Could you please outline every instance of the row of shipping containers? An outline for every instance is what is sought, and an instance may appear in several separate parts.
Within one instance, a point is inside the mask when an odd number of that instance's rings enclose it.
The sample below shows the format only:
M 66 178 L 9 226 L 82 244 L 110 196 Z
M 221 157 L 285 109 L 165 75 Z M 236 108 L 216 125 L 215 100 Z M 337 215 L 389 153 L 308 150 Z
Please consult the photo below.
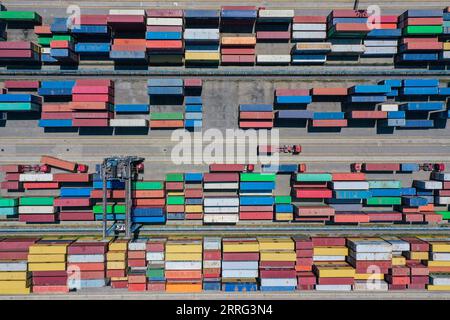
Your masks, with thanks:
M 140 178 L 132 182 L 132 197 L 131 220 L 137 224 L 165 224 L 167 220 L 201 221 L 205 224 L 234 224 L 249 221 L 316 223 L 327 224 L 402 223 L 427 224 L 446 223 L 450 217 L 450 173 L 435 171 L 431 172 L 428 180 L 414 178 L 422 167 L 415 163 L 364 163 L 361 172 L 309 172 L 297 164 L 263 165 L 260 172 L 249 172 L 246 165 L 211 164 L 209 172 L 167 173 L 164 180 L 144 180 Z M 52 223 L 66 221 L 99 221 L 103 220 L 102 191 L 103 184 L 98 165 L 95 172 L 88 174 L 86 166 L 48 156 L 42 156 L 40 165 L 2 165 L 0 170 L 5 175 L 0 186 L 4 196 L 0 198 L 0 217 L 4 220 L 18 220 L 24 223 Z M 126 217 L 125 194 L 125 183 L 115 180 L 107 181 L 107 221 L 124 221 Z M 397 172 L 411 181 L 405 182 L 395 178 Z M 379 173 L 386 175 L 393 174 L 392 178 L 378 178 Z
M 387 58 L 390 63 L 415 65 L 446 64 L 450 61 L 450 12 L 448 7 L 442 10 L 430 9 L 410 9 L 399 15 L 385 14 L 376 19 L 365 10 L 334 9 L 327 15 L 316 15 L 289 9 L 268 9 L 249 6 L 223 6 L 220 10 L 158 9 L 118 10 L 113 8 L 106 14 L 83 14 L 75 21 L 66 17 L 55 17 L 45 25 L 37 12 L 0 10 L 0 36 L 4 41 L 0 42 L 0 60 L 7 64 L 35 62 L 52 65 L 78 64 L 81 60 L 109 60 L 121 65 L 136 66 L 137 64 L 203 66 L 232 65 L 305 65 L 323 64 L 327 62 L 377 58 Z M 8 23 L 34 29 L 37 41 L 7 41 L 7 29 Z M 276 50 L 271 49 L 267 44 L 279 44 Z
M 450 291 L 450 240 L 448 236 L 438 236 L 328 237 L 322 236 L 234 237 L 142 237 L 130 241 L 110 238 L 102 240 L 96 237 L 17 237 L 0 239 L 0 295 L 62 293 L 106 287 L 137 292 L 195 293 L 216 291 L 233 292 L 261 291 L 265 292 L 320 291 L 368 291 L 413 290 Z

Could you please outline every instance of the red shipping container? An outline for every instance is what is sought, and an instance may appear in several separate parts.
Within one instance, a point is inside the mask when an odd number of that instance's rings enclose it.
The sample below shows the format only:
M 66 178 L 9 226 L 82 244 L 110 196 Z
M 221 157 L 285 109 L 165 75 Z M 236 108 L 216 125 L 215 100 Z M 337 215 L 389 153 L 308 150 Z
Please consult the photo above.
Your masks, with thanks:
M 327 22 L 327 17 L 325 16 L 294 16 L 293 21 L 293 23 L 297 23 L 316 24 L 326 24 Z
M 29 41 L 2 41 L 4 42 L 0 42 L 0 50 L 8 49 L 23 50 L 31 50 L 37 46 L 33 43 Z
M 355 282 L 354 278 L 330 278 L 318 277 L 317 280 L 319 285 L 351 285 Z
M 33 284 L 33 286 L 37 286 L 54 285 L 66 285 L 67 281 L 67 274 L 66 276 L 60 277 L 34 277 L 32 278 Z
M 9 173 L 5 174 L 5 176 L 4 180 L 7 181 L 19 181 L 20 175 L 20 173 Z
M 393 222 L 402 221 L 402 214 L 399 212 L 366 212 L 366 213 L 369 217 L 369 221 L 372 222 Z
M 220 250 L 205 250 L 203 253 L 203 259 L 206 260 L 221 260 L 221 255 L 222 255 Z
M 72 119 L 72 113 L 70 112 L 42 112 L 41 115 L 41 119 Z
M 72 124 L 75 127 L 108 127 L 109 125 L 109 120 L 107 119 L 73 119 Z
M 77 166 L 76 162 L 72 162 L 60 159 L 55 157 L 49 156 L 43 155 L 45 156 L 41 156 L 40 163 L 46 165 L 60 169 L 66 170 L 69 171 L 75 171 Z
M 121 277 L 125 277 L 126 275 L 126 271 L 121 269 L 120 270 L 118 269 L 114 270 L 112 269 L 108 269 L 106 272 L 106 277 L 108 278 Z
M 166 190 L 183 190 L 184 188 L 184 183 L 182 182 L 166 182 Z
M 153 128 L 167 128 L 165 129 L 172 128 L 183 128 L 184 126 L 184 121 L 182 120 L 151 120 L 150 123 L 150 127 Z
M 55 216 L 54 214 L 19 214 L 19 221 L 21 222 L 32 223 L 36 222 L 43 223 L 52 223 L 56 221 Z
M 114 95 L 114 89 L 108 86 L 90 85 L 80 85 L 76 84 L 72 89 L 72 93 L 75 94 L 93 94 L 97 95 L 98 94 L 108 94 L 112 96 Z
M 108 15 L 92 14 L 81 14 L 79 18 L 79 24 L 82 25 L 107 25 L 107 21 Z
M 450 181 L 445 181 L 441 184 L 443 184 L 443 189 L 450 189 Z
M 125 198 L 125 190 L 107 190 L 107 198 L 118 199 Z M 96 199 L 100 199 L 103 197 L 102 194 L 102 190 L 92 190 L 90 196 L 91 198 Z M 133 195 L 135 191 L 134 190 Z
M 21 252 L 0 252 L 0 259 L 1 261 L 6 260 L 27 260 L 28 255 L 28 251 L 25 251 Z
M 107 268 L 105 268 L 105 263 L 68 263 L 67 269 L 75 268 L 79 268 L 81 272 L 86 271 L 103 271 Z M 120 272 L 112 272 L 112 270 L 108 270 L 109 273 L 111 271 L 110 275 L 107 274 L 107 277 L 115 276 L 117 277 L 126 276 L 120 274 L 125 274 L 123 270 L 117 270 Z M 120 275 L 113 275 L 115 274 L 119 274 Z
M 104 279 L 105 277 L 105 272 L 103 271 L 91 271 L 87 272 L 80 272 L 80 279 L 83 280 Z
M 369 32 L 370 30 L 368 25 L 364 23 L 336 23 L 334 26 L 335 30 L 338 32 Z
M 406 51 L 415 50 L 423 50 L 427 51 L 428 50 L 430 51 L 443 50 L 443 43 L 441 42 L 407 42 L 404 47 Z
M 147 291 L 151 291 L 155 292 L 160 291 L 162 292 L 165 291 L 165 282 L 150 282 L 148 283 L 147 284 Z
M 260 278 L 294 278 L 296 277 L 296 273 L 295 270 L 266 270 L 262 269 L 264 270 L 260 270 Z
M 273 119 L 274 117 L 274 116 L 273 112 L 240 112 L 239 116 L 241 120 L 242 119 Z
M 341 119 L 337 120 L 312 120 L 312 126 L 315 127 L 347 127 L 347 119 Z
M 94 221 L 95 219 L 94 214 L 91 212 L 77 212 L 69 211 L 59 212 L 59 220 L 62 221 Z
M 167 211 L 167 213 L 177 213 L 184 212 L 185 210 L 184 205 L 167 205 L 166 209 Z
M 50 48 L 61 49 L 67 49 L 73 47 L 71 44 L 71 42 L 66 40 L 52 40 L 50 43 Z
M 146 283 L 146 279 L 147 281 L 145 274 L 129 274 L 128 277 L 128 282 L 129 284 L 134 283 Z
M 185 198 L 202 198 L 203 196 L 203 190 L 201 189 L 187 189 L 183 192 L 185 193 Z
M 72 97 L 72 101 L 75 102 L 101 102 L 114 103 L 114 97 L 110 95 L 106 94 L 73 94 Z
M 145 260 L 146 256 L 146 251 L 141 251 L 129 250 L 128 253 L 128 258 L 131 259 L 141 259 Z
M 75 86 L 103 86 L 114 87 L 114 82 L 113 80 L 105 79 L 77 79 L 75 82 Z
M 256 34 L 256 38 L 262 40 L 289 40 L 291 36 L 289 31 L 257 31 Z
M 165 200 L 164 198 L 156 199 L 148 198 L 150 199 L 133 199 L 132 201 L 134 206 L 164 206 L 165 204 Z
M 146 290 L 147 288 L 147 284 L 145 283 L 128 283 L 128 291 L 135 292 L 147 291 Z
M 244 172 L 246 169 L 246 165 L 242 164 L 210 164 L 209 167 L 209 171 L 212 172 Z
M 46 103 L 41 106 L 42 113 L 59 112 L 71 112 L 73 109 L 70 103 L 60 104 L 55 104 L 53 103 L 51 104 Z
M 403 21 L 404 26 L 427 26 L 427 25 L 431 26 L 442 25 L 443 23 L 443 17 L 437 17 L 427 18 L 421 17 L 423 18 L 408 18 L 404 20 Z
M 111 281 L 111 287 L 114 289 L 124 289 L 128 287 L 128 283 L 125 279 L 124 281 Z
M 184 79 L 184 82 L 183 80 L 184 87 L 202 87 L 202 79 L 198 78 L 187 78 L 189 79 Z
M 424 212 L 423 214 L 424 220 L 425 222 L 434 223 L 439 223 L 443 221 L 443 219 L 442 215 L 438 214 L 434 212 Z
M 151 252 L 163 252 L 165 249 L 165 243 L 163 242 L 159 243 L 153 242 L 155 243 L 147 243 L 146 246 L 146 251 Z
M 10 181 L 8 182 L 2 182 L 0 183 L 0 187 L 1 189 L 12 190 L 19 190 L 19 182 L 17 181 Z
M 295 262 L 291 261 L 260 261 L 259 265 L 260 269 L 265 268 L 295 268 Z
M 106 253 L 107 249 L 107 246 L 100 243 L 101 244 L 95 243 L 72 243 L 68 248 L 68 254 L 71 255 L 79 255 L 102 254 Z
M 53 180 L 57 182 L 88 182 L 92 179 L 91 178 L 90 174 L 86 173 L 57 173 L 53 174 Z
M 242 220 L 273 220 L 273 215 L 274 215 L 273 211 L 265 212 L 258 211 L 254 212 L 240 212 L 239 215 L 239 219 Z
M 144 49 L 153 50 L 161 50 L 159 49 L 168 50 L 181 50 L 183 47 L 183 42 L 180 40 L 147 40 Z M 117 50 L 114 47 L 113 50 Z M 135 50 L 138 51 L 140 50 Z
M 34 33 L 37 35 L 52 35 L 51 29 L 50 25 L 42 25 L 40 26 L 34 26 Z
M 20 165 L 1 165 L 0 168 L 0 172 L 13 173 L 22 173 L 23 171 L 23 167 Z
M 429 277 L 427 276 L 411 276 L 411 284 L 428 284 L 429 282 Z
M 29 50 L 0 50 L 0 58 L 32 58 L 35 56 L 34 55 L 33 51 Z
M 0 241 L 0 251 L 23 251 L 28 252 L 30 246 L 40 240 L 40 238 L 27 237 L 25 238 L 7 238 L 3 240 Z
M 430 272 L 427 266 L 424 265 L 420 263 L 414 262 L 407 262 L 406 264 L 410 269 L 410 275 L 413 276 L 428 276 Z
M 157 17 L 155 18 L 161 17 L 180 18 L 184 17 L 183 16 L 183 10 L 179 9 L 147 9 L 146 12 L 147 17 Z
M 233 253 L 227 252 L 223 252 L 222 255 L 222 260 L 225 261 L 259 261 L 259 253 L 255 252 L 245 252 L 239 253 L 237 252 Z
M 298 252 L 304 250 L 309 250 L 313 248 L 312 240 L 308 238 L 309 239 L 299 239 L 294 237 L 295 245 L 296 249 Z M 312 254 L 311 255 L 312 257 Z
M 322 96 L 347 96 L 348 94 L 348 89 L 346 88 L 315 88 L 311 89 L 311 95 Z
M 424 215 L 420 213 L 403 213 L 403 220 L 406 222 L 423 222 L 424 220 Z
M 146 262 L 144 258 L 144 260 L 138 259 L 129 259 L 128 262 L 128 266 L 131 267 L 144 267 L 146 266 Z
M 366 176 L 365 173 L 332 173 L 332 181 L 364 181 L 366 180 Z
M 57 182 L 27 182 L 23 183 L 23 188 L 26 189 L 58 189 L 59 187 L 59 183 Z
M 400 169 L 400 164 L 396 163 L 364 163 L 363 166 L 364 171 L 377 171 L 381 172 L 386 171 L 386 172 L 399 171 Z
M 410 243 L 410 251 L 419 252 L 429 251 L 429 243 L 426 242 L 414 237 L 402 237 L 401 239 Z
M 312 241 L 314 247 L 325 246 L 345 246 L 346 244 L 346 238 L 344 237 L 311 237 L 311 241 Z
M 272 128 L 273 126 L 273 122 L 271 121 L 239 121 L 239 127 L 242 128 Z
M 336 223 L 367 223 L 370 221 L 368 215 L 363 213 L 359 214 L 360 213 L 343 213 L 339 212 L 334 215 L 333 220 Z
M 313 258 L 311 257 L 297 257 L 296 262 L 296 264 L 303 265 L 312 265 L 313 263 Z
M 132 193 L 132 197 L 137 198 L 164 198 L 165 196 L 165 191 L 163 190 L 133 190 Z M 122 197 L 124 197 L 125 193 L 123 191 Z
M 395 276 L 409 276 L 410 274 L 410 268 L 405 266 L 392 266 L 389 272 L 390 275 Z
M 17 80 L 6 80 L 4 83 L 4 87 L 8 89 L 38 89 L 40 86 L 40 81 Z
M 50 286 L 33 286 L 32 291 L 33 293 L 44 294 L 49 294 L 53 293 L 57 294 L 64 293 L 68 293 L 69 291 L 69 287 L 66 285 L 52 285 Z
M 239 209 L 240 212 L 244 212 L 259 211 L 273 211 L 273 206 L 240 206 Z
M 397 276 L 385 275 L 385 278 L 388 283 L 395 285 L 406 285 L 410 284 L 411 281 L 409 276 Z
M 67 207 L 76 207 L 89 206 L 91 205 L 90 198 L 58 198 L 54 199 L 54 206 Z
M 325 198 L 323 199 L 332 198 L 332 190 L 326 189 L 296 189 L 295 192 L 295 196 L 298 198 L 303 198 L 320 199 Z
M 351 111 L 351 118 L 354 119 L 386 119 L 387 117 L 387 112 L 385 111 Z
M 237 64 L 254 64 L 255 62 L 255 55 L 223 55 L 222 54 L 221 59 L 222 64 L 236 63 Z

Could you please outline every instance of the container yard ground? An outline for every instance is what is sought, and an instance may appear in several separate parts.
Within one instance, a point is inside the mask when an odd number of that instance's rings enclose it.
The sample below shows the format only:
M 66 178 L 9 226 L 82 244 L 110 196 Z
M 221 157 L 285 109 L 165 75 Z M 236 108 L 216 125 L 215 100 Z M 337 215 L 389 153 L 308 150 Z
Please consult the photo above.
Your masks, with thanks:
M 99 289 L 90 289 L 63 295 L 59 294 L 34 294 L 23 296 L 0 296 L 0 300 L 14 300 L 18 299 L 37 300 L 59 299 L 64 300 L 147 300 L 225 300 L 229 301 L 244 300 L 340 300 L 438 300 L 450 300 L 450 292 L 407 291 L 369 292 L 319 292 L 315 291 L 301 292 L 297 291 L 292 293 L 281 292 L 271 293 L 256 292 L 244 293 L 238 292 L 228 293 L 224 292 L 191 294 L 193 293 L 180 294 L 147 292 L 129 292 L 125 290 L 105 288 Z

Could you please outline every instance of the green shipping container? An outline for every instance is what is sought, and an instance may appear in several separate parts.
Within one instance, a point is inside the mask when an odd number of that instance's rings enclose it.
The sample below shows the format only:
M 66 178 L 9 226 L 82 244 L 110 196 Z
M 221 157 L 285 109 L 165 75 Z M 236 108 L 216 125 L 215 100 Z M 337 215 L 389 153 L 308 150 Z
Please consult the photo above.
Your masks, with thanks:
M 167 204 L 170 205 L 184 205 L 185 201 L 185 197 L 183 196 L 168 196 L 167 199 Z
M 136 190 L 160 190 L 164 188 L 164 183 L 160 181 L 138 181 L 132 183 L 132 188 Z
M 401 205 L 402 201 L 401 202 L 401 197 L 374 197 L 367 199 L 366 202 L 367 205 Z
M 53 35 L 52 40 L 63 40 L 72 41 L 75 39 L 70 35 Z
M 126 210 L 126 209 L 125 205 L 107 205 L 107 214 L 113 214 L 111 213 L 118 214 L 125 214 Z M 103 214 L 103 206 L 101 205 L 96 205 L 94 206 L 93 207 L 93 213 L 96 214 Z
M 332 181 L 332 175 L 328 173 L 301 173 L 296 175 L 296 181 L 301 182 L 325 182 Z
M 1 103 L 0 104 L 0 111 L 38 111 L 39 109 L 39 105 L 33 104 L 35 103 L 25 102 L 3 102 Z
M 18 211 L 18 207 L 0 207 L 0 216 L 12 216 L 17 215 Z
M 241 173 L 240 176 L 240 181 L 243 182 L 274 182 L 276 179 L 276 174 L 272 173 Z
M 292 200 L 291 196 L 275 196 L 275 204 L 291 204 Z
M 166 174 L 166 181 L 169 182 L 183 182 L 184 180 L 184 174 L 182 173 L 168 173 L 170 174 Z
M 437 25 L 435 26 L 409 26 L 403 29 L 403 34 L 406 35 L 418 35 L 437 34 L 442 34 L 443 32 L 443 26 L 441 25 Z
M 443 219 L 447 220 L 450 219 L 450 211 L 435 211 L 435 213 L 441 215 Z
M 46 206 L 52 206 L 54 203 L 54 197 L 21 197 L 19 201 L 19 204 L 22 206 L 41 206 L 39 205 Z
M 150 118 L 152 120 L 183 120 L 184 118 L 184 117 L 183 113 L 178 112 L 174 112 L 172 113 L 151 113 Z
M 18 200 L 17 198 L 0 198 L 0 207 L 13 207 L 18 206 L 19 201 Z
M 31 11 L 0 11 L 0 20 L 15 21 L 37 22 L 41 22 L 42 19 L 40 15 L 35 12 Z
M 402 187 L 401 181 L 389 180 L 371 180 L 373 181 L 368 181 L 370 190 L 371 189 L 397 189 Z
M 37 43 L 42 46 L 49 46 L 51 41 L 52 41 L 52 37 L 50 36 L 39 36 L 38 39 Z
M 150 278 L 164 278 L 164 269 L 147 269 L 146 274 L 147 277 Z

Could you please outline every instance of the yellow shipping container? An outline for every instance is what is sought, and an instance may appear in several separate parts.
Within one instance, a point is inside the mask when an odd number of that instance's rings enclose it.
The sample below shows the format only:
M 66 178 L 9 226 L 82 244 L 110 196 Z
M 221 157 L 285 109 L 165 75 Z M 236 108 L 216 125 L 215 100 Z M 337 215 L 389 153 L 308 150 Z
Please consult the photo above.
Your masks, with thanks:
M 354 279 L 357 280 L 366 280 L 370 279 L 375 280 L 384 280 L 384 274 L 369 273 L 363 274 L 359 273 L 355 273 Z
M 113 277 L 112 276 L 111 281 L 128 281 L 128 277 L 127 276 L 125 277 Z
M 402 256 L 393 256 L 392 259 L 392 265 L 397 266 L 402 266 L 406 265 L 406 258 Z
M 184 196 L 184 192 L 174 191 L 170 191 L 166 193 L 168 194 L 166 195 L 171 196 Z
M 191 60 L 196 61 L 219 61 L 220 59 L 220 53 L 218 52 L 191 52 L 187 51 L 186 53 L 185 51 L 185 60 L 187 61 Z
M 64 254 L 31 254 L 33 255 L 28 255 L 28 261 L 29 263 L 38 262 L 44 263 L 47 262 L 66 262 L 66 255 Z
M 201 244 L 177 243 L 176 244 L 172 243 L 166 243 L 166 253 L 202 253 L 203 249 Z
M 4 295 L 25 294 L 30 294 L 31 290 L 29 286 L 29 282 L 25 281 L 0 281 L 0 295 Z
M 427 266 L 434 267 L 450 267 L 450 261 L 432 261 L 430 260 L 425 262 Z
M 292 221 L 293 219 L 293 214 L 291 213 L 276 213 L 275 220 L 278 221 Z
M 319 255 L 323 256 L 328 255 L 341 256 L 348 255 L 348 248 L 346 247 L 314 247 L 313 252 L 313 254 L 314 256 Z
M 441 242 L 437 243 L 438 242 L 434 242 L 432 243 L 431 244 L 431 251 L 434 252 L 450 252 L 450 243 Z
M 49 244 L 51 245 L 45 244 L 35 244 L 29 247 L 29 253 L 30 255 L 35 254 L 66 254 L 68 245 L 66 244 Z
M 337 277 L 341 277 L 354 278 L 355 274 L 355 269 L 351 267 L 319 267 L 318 269 L 318 273 L 319 277 L 328 277 L 332 278 Z
M 166 252 L 165 260 L 168 261 L 202 261 L 202 253 L 172 253 L 174 252 L 168 253 Z
M 126 251 L 128 246 L 128 242 L 117 242 L 117 241 L 109 244 L 109 251 Z
M 432 291 L 450 291 L 450 285 L 427 285 L 427 290 Z
M 107 269 L 112 270 L 121 270 L 126 268 L 126 263 L 123 261 L 107 261 Z
M 223 246 L 223 252 L 259 252 L 259 246 L 258 242 L 224 242 L 222 246 Z
M 261 251 L 260 254 L 260 260 L 263 261 L 291 261 L 295 262 L 296 260 L 296 253 L 294 252 L 281 252 L 283 251 L 275 252 Z
M 111 252 L 107 252 L 107 253 L 106 257 L 107 261 L 125 261 L 126 259 L 126 252 L 124 251 L 113 251 Z
M 11 280 L 20 281 L 24 281 L 28 279 L 32 275 L 28 272 L 24 271 L 13 271 L 11 272 L 0 272 L 0 281 L 6 281 L 4 280 L 13 281 Z
M 203 206 L 201 205 L 186 205 L 185 208 L 185 212 L 188 213 L 202 213 L 203 211 Z
M 295 250 L 295 245 L 293 240 L 288 238 L 258 238 L 259 248 L 260 251 L 269 250 Z
M 28 266 L 28 270 L 31 271 L 65 271 L 66 269 L 66 263 L 55 262 L 53 263 L 29 263 Z
M 240 37 L 237 37 L 225 36 L 221 38 L 221 41 L 222 45 L 245 45 L 249 46 L 256 45 L 256 37 L 252 36 Z
M 443 49 L 447 51 L 450 51 L 450 42 L 445 42 L 443 46 Z
M 409 252 L 410 258 L 412 260 L 428 260 L 429 254 L 428 252 Z

